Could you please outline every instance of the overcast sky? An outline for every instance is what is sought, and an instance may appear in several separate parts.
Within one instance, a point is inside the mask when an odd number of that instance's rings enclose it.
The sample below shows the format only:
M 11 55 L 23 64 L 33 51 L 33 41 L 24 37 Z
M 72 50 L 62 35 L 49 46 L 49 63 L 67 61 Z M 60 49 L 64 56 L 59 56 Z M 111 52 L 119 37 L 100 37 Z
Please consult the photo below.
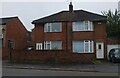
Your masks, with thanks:
M 27 29 L 30 30 L 34 27 L 33 24 L 31 24 L 32 21 L 36 19 L 40 18 L 56 13 L 64 10 L 68 10 L 69 2 L 71 1 L 73 2 L 73 6 L 74 10 L 82 10 L 80 9 L 88 11 L 95 13 L 101 14 L 101 11 L 108 11 L 110 8 L 113 12 L 116 9 L 118 9 L 118 1 L 120 0 L 114 0 L 114 3 L 113 0 L 107 0 L 109 1 L 102 0 L 98 1 L 92 0 L 91 1 L 90 3 L 89 0 L 80 0 L 82 1 L 74 0 L 60 0 L 54 1 L 56 0 L 51 0 L 51 2 L 46 0 L 38 0 L 40 1 L 34 0 L 29 0 L 29 2 L 26 0 L 27 1 L 19 0 L 15 0 L 17 1 L 11 0 L 12 1 L 8 0 L 3 0 L 0 4 L 3 4 L 0 6 L 0 10 L 2 7 L 2 10 L 0 12 L 3 14 L 0 14 L 0 17 L 9 17 L 18 16 Z

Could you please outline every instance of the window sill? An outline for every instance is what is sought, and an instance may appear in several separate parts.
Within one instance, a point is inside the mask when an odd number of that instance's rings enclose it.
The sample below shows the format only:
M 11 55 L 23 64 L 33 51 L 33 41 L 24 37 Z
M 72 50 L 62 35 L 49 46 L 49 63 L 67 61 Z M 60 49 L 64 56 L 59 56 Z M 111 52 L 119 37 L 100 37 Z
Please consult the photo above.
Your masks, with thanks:
M 58 32 L 43 32 L 46 33 L 62 33 L 62 31 Z
M 94 30 L 90 30 L 88 31 L 71 31 L 74 32 L 94 32 Z
M 60 50 L 34 50 L 37 51 L 64 51 L 62 49 Z
M 93 54 L 95 52 L 85 52 L 83 53 L 73 52 L 73 54 Z

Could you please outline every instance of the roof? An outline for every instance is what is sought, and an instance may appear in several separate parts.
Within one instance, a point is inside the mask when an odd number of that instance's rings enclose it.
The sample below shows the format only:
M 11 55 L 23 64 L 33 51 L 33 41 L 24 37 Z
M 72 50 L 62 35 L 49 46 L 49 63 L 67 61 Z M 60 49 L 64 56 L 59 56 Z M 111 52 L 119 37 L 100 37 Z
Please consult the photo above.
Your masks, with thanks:
M 32 21 L 32 24 L 44 23 L 51 22 L 61 22 L 74 21 L 72 22 L 77 21 L 86 21 L 84 20 L 88 21 L 86 20 L 93 21 L 106 21 L 107 19 L 107 17 L 102 15 L 97 14 L 82 10 L 75 10 L 72 12 L 66 11 L 62 11 L 52 15 L 45 17 Z
M 7 17 L 3 18 L 0 18 L 0 25 L 4 25 L 10 20 L 15 18 L 19 18 L 17 17 Z

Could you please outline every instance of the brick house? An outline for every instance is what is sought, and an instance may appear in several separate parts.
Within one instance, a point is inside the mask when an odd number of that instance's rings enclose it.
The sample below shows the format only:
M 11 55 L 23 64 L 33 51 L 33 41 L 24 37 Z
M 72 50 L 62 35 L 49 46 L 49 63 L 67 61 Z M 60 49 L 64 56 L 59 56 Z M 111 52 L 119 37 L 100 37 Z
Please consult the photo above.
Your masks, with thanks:
M 2 59 L 9 59 L 10 55 L 10 53 L 11 49 L 16 50 L 21 50 L 25 49 L 28 45 L 27 46 L 28 35 L 27 31 L 28 32 L 27 30 L 22 23 L 18 17 L 8 17 L 6 18 L 0 18 L 0 40 L 2 47 L 1 45 L 2 49 Z
M 70 58 L 68 60 L 77 58 L 77 59 L 79 62 L 83 60 L 83 59 L 88 62 L 88 61 L 92 61 L 92 59 L 106 59 L 107 55 L 106 50 L 107 46 L 106 48 L 106 21 L 107 21 L 106 17 L 101 15 L 97 14 L 82 10 L 73 10 L 73 6 L 71 2 L 70 1 L 69 10 L 70 11 L 62 11 L 46 17 L 35 20 L 31 23 L 35 26 L 32 33 L 32 43 L 34 47 L 35 50 L 41 52 L 45 52 L 47 51 L 51 53 L 54 53 L 54 49 L 56 51 L 61 51 L 67 55 L 65 55 L 66 59 L 68 57 Z M 48 57 L 50 56 L 52 55 L 48 55 Z M 60 57 L 62 57 L 61 55 Z M 59 52 L 58 53 L 59 55 Z

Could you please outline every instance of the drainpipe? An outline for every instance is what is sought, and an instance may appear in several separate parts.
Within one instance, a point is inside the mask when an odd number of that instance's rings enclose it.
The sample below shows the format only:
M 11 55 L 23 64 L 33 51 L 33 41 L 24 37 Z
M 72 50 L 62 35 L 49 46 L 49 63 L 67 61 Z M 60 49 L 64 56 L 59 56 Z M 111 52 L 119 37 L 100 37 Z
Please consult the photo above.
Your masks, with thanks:
M 68 30 L 67 23 L 69 22 L 66 22 L 66 53 L 68 50 Z

